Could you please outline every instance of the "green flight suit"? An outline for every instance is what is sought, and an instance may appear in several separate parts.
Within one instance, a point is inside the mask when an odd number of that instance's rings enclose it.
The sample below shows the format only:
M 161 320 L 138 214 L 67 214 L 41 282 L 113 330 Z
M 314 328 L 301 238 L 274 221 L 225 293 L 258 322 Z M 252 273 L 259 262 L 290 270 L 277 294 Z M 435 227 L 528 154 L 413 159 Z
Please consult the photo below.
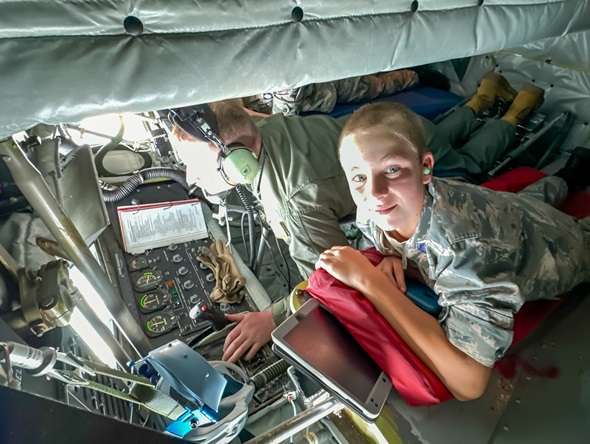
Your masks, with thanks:
M 327 116 L 288 117 L 279 114 L 257 121 L 262 137 L 262 147 L 259 176 L 253 182 L 254 192 L 259 194 L 267 219 L 276 237 L 286 239 L 289 244 L 289 252 L 303 277 L 308 277 L 321 253 L 334 245 L 347 245 L 347 239 L 339 225 L 339 220 L 354 213 L 355 208 L 344 173 L 338 159 L 338 140 L 344 121 Z M 275 322 L 280 322 L 288 312 L 287 297 L 272 306 Z

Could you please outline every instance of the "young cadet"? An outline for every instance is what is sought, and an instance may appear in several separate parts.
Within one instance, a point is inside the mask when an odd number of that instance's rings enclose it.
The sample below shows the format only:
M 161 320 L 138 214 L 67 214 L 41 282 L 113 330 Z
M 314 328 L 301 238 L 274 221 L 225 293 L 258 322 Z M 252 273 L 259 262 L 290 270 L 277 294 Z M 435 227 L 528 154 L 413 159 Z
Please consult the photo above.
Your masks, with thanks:
M 343 122 L 328 116 L 286 117 L 279 114 L 255 121 L 238 102 L 226 101 L 203 106 L 173 110 L 173 119 L 177 124 L 174 128 L 173 146 L 187 167 L 187 182 L 196 184 L 211 194 L 218 194 L 231 189 L 240 182 L 252 185 L 253 193 L 259 196 L 267 219 L 276 237 L 288 241 L 290 254 L 304 278 L 313 271 L 315 262 L 322 251 L 334 245 L 347 245 L 347 240 L 339 225 L 339 220 L 354 213 L 355 207 L 337 155 L 338 140 Z M 235 361 L 244 355 L 249 360 L 260 347 L 270 340 L 270 332 L 288 315 L 288 302 L 286 298 L 273 304 L 269 311 L 231 315 L 227 318 L 238 323 L 225 342 L 223 360 Z M 219 146 L 196 133 L 191 127 L 197 115 L 201 116 L 232 153 L 224 157 Z M 238 170 L 244 177 L 232 178 L 231 170 Z M 236 156 L 238 161 L 231 164 Z
M 512 342 L 514 316 L 526 301 L 555 297 L 590 279 L 590 219 L 577 221 L 548 204 L 557 205 L 566 196 L 567 186 L 560 177 L 547 177 L 517 194 L 495 192 L 474 185 L 432 177 L 434 157 L 426 147 L 422 126 L 416 115 L 403 106 L 383 103 L 363 107 L 348 120 L 341 135 L 340 158 L 359 214 L 366 217 L 365 230 L 379 250 L 387 256 L 377 268 L 359 252 L 349 247 L 337 246 L 323 253 L 316 265 L 365 295 L 412 349 L 441 379 L 455 397 L 461 400 L 475 399 L 485 391 L 494 363 L 503 356 Z M 425 283 L 434 290 L 443 309 L 438 320 L 421 310 L 405 296 L 403 272 L 408 262 L 418 269 Z

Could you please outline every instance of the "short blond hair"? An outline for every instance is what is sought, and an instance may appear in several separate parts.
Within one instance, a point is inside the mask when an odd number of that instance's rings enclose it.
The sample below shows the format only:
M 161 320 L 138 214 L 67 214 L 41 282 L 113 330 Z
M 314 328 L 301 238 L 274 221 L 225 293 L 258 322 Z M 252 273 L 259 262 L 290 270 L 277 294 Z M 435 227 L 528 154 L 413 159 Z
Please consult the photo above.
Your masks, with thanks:
M 421 156 L 429 150 L 426 146 L 426 138 L 423 124 L 419 116 L 402 104 L 390 102 L 381 102 L 365 105 L 358 109 L 347 121 L 341 133 L 339 146 L 341 146 L 343 139 L 350 135 L 368 132 L 377 127 L 384 128 L 394 136 L 407 140 L 416 153 Z

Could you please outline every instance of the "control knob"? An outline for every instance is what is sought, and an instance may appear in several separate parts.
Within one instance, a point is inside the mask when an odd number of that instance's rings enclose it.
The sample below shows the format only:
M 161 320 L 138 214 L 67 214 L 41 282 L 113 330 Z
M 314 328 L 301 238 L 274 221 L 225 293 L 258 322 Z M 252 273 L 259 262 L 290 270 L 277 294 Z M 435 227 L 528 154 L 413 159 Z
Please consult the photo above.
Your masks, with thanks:
M 172 262 L 177 263 L 178 263 L 182 262 L 183 258 L 182 255 L 178 254 L 174 254 L 172 258 Z
M 198 322 L 202 322 L 206 321 L 211 322 L 216 330 L 220 330 L 230 323 L 226 318 L 224 314 L 220 311 L 212 307 L 205 303 L 195 305 L 190 311 L 189 314 L 190 318 Z

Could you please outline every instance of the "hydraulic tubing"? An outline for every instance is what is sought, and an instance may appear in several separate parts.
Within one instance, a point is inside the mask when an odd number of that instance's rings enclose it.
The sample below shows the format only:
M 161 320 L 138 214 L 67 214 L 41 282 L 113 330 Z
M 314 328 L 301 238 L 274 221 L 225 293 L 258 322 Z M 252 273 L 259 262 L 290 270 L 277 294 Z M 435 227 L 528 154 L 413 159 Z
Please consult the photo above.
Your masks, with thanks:
M 257 251 L 255 261 L 255 265 L 253 269 L 256 275 L 259 271 L 261 266 L 265 251 L 268 238 L 270 234 L 270 230 L 263 225 L 262 226 L 262 230 L 260 240 Z
M 104 301 L 120 331 L 125 335 L 139 357 L 146 355 L 151 348 L 145 335 L 120 297 L 74 225 L 51 193 L 46 182 L 39 172 L 29 160 L 18 144 L 10 138 L 0 141 L 0 154 L 5 162 L 19 188 L 31 206 L 40 216 L 51 233 L 73 263 L 86 277 Z M 117 350 L 112 350 L 117 358 L 124 358 L 117 354 Z
M 113 202 L 117 202 L 129 196 L 139 186 L 145 182 L 152 179 L 165 178 L 173 180 L 188 190 L 188 185 L 186 181 L 185 175 L 182 171 L 171 168 L 156 167 L 143 170 L 136 174 L 130 177 L 120 186 L 117 189 L 110 191 L 103 190 L 102 192 L 104 201 L 108 203 Z
M 337 410 L 343 407 L 339 401 L 333 398 L 328 399 L 310 408 L 303 411 L 297 415 L 275 427 L 266 433 L 262 434 L 251 440 L 246 442 L 246 444 L 277 444 L 285 441 L 297 433 L 301 431 Z

